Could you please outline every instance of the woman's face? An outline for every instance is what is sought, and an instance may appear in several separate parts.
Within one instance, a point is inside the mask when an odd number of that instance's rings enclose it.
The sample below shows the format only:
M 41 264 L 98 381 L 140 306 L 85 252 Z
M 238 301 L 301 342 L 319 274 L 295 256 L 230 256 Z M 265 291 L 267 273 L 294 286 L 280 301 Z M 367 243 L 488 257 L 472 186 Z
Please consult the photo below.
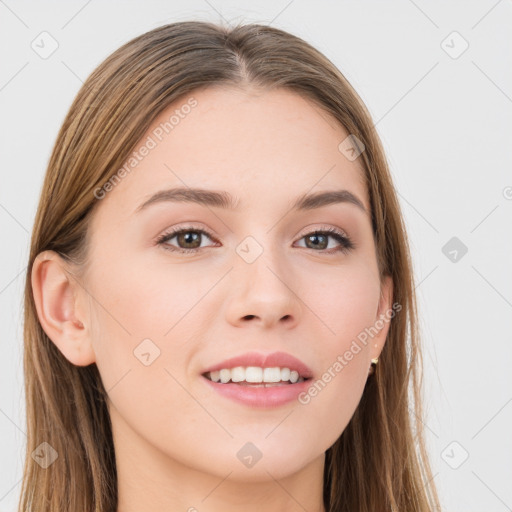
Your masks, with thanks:
M 199 91 L 168 108 L 155 121 L 137 147 L 137 154 L 116 182 L 104 188 L 91 224 L 89 262 L 85 273 L 83 299 L 88 301 L 86 324 L 98 368 L 108 394 L 118 457 L 124 460 L 158 462 L 161 472 L 184 466 L 231 480 L 256 481 L 287 476 L 319 460 L 345 429 L 360 400 L 372 358 L 380 355 L 388 324 L 377 335 L 360 341 L 391 305 L 391 282 L 381 288 L 361 160 L 338 148 L 348 135 L 336 122 L 304 98 L 288 91 L 247 92 L 217 87 Z M 252 352 L 261 356 L 261 367 L 292 367 L 291 362 L 264 359 L 274 352 L 288 353 L 309 367 L 312 378 L 307 382 L 270 387 L 208 381 L 203 374 L 223 361 Z M 305 195 L 346 190 L 360 201 L 310 202 L 308 208 L 293 208 Z M 232 197 L 232 208 L 202 192 L 186 200 L 196 188 Z M 349 243 L 331 233 L 316 234 L 329 229 L 340 233 Z M 167 191 L 180 188 L 184 191 L 173 199 Z M 228 388 L 243 397 L 227 396 Z M 267 375 L 287 376 L 272 369 Z M 234 363 L 226 367 L 259 365 Z

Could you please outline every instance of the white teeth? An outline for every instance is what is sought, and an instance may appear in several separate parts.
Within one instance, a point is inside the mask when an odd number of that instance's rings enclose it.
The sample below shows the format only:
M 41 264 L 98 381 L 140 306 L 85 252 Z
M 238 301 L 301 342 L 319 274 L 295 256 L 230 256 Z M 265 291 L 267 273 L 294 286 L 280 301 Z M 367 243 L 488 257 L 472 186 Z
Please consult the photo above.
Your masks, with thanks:
M 289 381 L 292 383 L 301 382 L 305 379 L 299 376 L 297 371 L 292 371 L 288 368 L 270 367 L 266 368 L 256 367 L 243 367 L 239 366 L 231 369 L 222 369 L 218 371 L 213 371 L 206 374 L 213 382 L 227 383 L 230 381 L 236 383 L 240 382 L 255 383 L 276 383 Z
M 275 383 L 281 381 L 281 373 L 280 368 L 276 367 L 274 368 L 265 368 L 263 371 L 263 381 L 266 382 L 271 382 Z
M 245 380 L 245 371 L 243 367 L 236 367 L 231 370 L 231 378 L 232 382 L 240 382 Z
M 245 371 L 245 380 L 246 382 L 255 383 L 259 383 L 263 382 L 263 369 L 259 367 L 247 367 Z

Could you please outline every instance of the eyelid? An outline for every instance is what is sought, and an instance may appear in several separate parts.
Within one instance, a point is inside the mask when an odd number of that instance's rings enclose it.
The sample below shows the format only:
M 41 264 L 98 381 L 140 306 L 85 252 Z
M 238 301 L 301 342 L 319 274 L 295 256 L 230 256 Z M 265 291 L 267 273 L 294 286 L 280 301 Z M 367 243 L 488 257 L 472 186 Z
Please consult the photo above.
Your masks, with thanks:
M 308 226 L 300 231 L 299 234 L 302 233 L 302 234 L 297 236 L 303 237 L 311 233 L 318 232 L 326 231 L 331 233 L 333 230 L 337 232 L 341 235 L 347 238 L 350 238 L 344 229 L 330 225 L 322 225 L 312 227 Z
M 296 236 L 301 238 L 305 236 L 314 232 L 326 231 L 330 231 L 335 230 L 348 239 L 351 238 L 344 229 L 327 225 L 321 225 L 316 227 L 307 227 L 302 229 Z M 209 229 L 202 226 L 197 226 L 190 224 L 185 225 L 174 228 L 170 228 L 166 230 L 155 238 L 155 240 L 166 236 L 173 233 L 175 234 L 181 231 L 190 230 L 194 230 L 206 232 L 213 240 L 215 237 Z

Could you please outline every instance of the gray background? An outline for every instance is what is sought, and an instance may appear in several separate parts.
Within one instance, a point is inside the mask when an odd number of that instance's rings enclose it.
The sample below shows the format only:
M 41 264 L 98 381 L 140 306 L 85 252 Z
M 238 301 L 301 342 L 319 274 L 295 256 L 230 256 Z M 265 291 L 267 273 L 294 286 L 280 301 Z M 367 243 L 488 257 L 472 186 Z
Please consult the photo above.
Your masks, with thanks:
M 96 0 L 57 2 L 0 1 L 0 139 L 1 143 L 0 222 L 2 248 L 0 271 L 0 512 L 15 512 L 19 493 L 25 440 L 22 361 L 22 295 L 30 234 L 44 172 L 60 125 L 83 80 L 111 52 L 136 35 L 166 23 L 190 19 L 259 22 L 288 30 L 313 44 L 339 67 L 367 104 L 382 138 L 405 217 L 412 248 L 425 353 L 426 430 L 434 474 L 445 511 L 512 511 L 512 388 L 511 384 L 512 352 L 511 335 L 512 289 L 511 248 L 512 187 L 511 160 L 512 68 L 510 59 L 512 10 L 511 1 L 433 2 L 422 1 L 308 2 L 304 0 L 264 1 L 127 1 L 118 4 Z M 51 50 L 51 44 L 59 46 L 45 59 L 30 46 Z

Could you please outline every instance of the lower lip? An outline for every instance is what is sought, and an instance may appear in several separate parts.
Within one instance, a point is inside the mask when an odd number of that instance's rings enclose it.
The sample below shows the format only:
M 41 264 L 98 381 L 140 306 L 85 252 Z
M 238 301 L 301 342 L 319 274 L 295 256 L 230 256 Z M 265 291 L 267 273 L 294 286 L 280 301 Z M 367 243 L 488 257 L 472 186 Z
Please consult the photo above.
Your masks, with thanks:
M 229 384 L 225 384 L 212 381 L 203 376 L 201 376 L 212 388 L 220 394 L 230 399 L 240 403 L 254 407 L 268 408 L 272 408 L 284 405 L 297 399 L 298 395 L 303 392 L 309 387 L 311 379 L 306 380 L 292 384 L 286 384 L 268 387 L 258 387 L 249 385 Z

